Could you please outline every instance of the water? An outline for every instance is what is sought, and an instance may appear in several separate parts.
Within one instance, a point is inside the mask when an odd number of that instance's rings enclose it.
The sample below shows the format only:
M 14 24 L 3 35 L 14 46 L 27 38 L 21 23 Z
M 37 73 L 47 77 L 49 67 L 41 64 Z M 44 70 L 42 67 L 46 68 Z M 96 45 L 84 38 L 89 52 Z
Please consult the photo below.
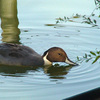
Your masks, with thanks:
M 95 6 L 93 1 L 91 0 L 86 0 L 80 1 L 76 0 L 72 1 L 72 0 L 69 1 L 65 0 L 61 1 L 55 0 L 56 1 L 49 0 L 45 1 L 37 0 L 38 1 L 30 0 L 25 0 L 27 1 L 22 0 L 20 1 L 18 0 L 17 3 L 18 17 L 18 21 L 16 17 L 16 23 L 20 25 L 18 25 L 14 26 L 18 28 L 16 28 L 17 38 L 16 37 L 11 35 L 9 39 L 7 36 L 8 32 L 7 30 L 6 36 L 5 38 L 5 33 L 3 34 L 1 29 L 0 28 L 1 37 L 2 41 L 5 42 L 5 41 L 9 42 L 13 41 L 15 43 L 21 43 L 28 46 L 32 48 L 36 51 L 41 55 L 42 55 L 44 51 L 51 47 L 56 46 L 63 48 L 65 50 L 69 57 L 72 61 L 76 61 L 78 56 L 82 57 L 85 53 L 89 53 L 91 51 L 95 51 L 97 47 L 98 51 L 100 48 L 99 44 L 100 40 L 99 33 L 100 35 L 100 30 L 96 27 L 91 27 L 90 25 L 78 23 L 72 23 L 70 22 L 61 24 L 55 28 L 53 27 L 55 26 L 47 26 L 44 24 L 55 24 L 55 18 L 66 16 L 70 16 L 74 13 L 78 13 L 83 15 L 85 14 L 87 15 L 91 13 Z M 69 66 L 63 63 L 60 63 L 60 65 L 66 65 L 64 66 L 55 66 L 47 67 L 29 68 L 13 67 L 13 68 L 9 66 L 1 66 L 0 69 L 0 99 L 3 100 L 14 100 L 12 99 L 19 100 L 49 100 L 53 99 L 55 100 L 59 100 L 90 90 L 95 88 L 100 87 L 100 63 L 97 61 L 96 63 L 92 64 L 92 60 L 87 63 L 85 62 L 79 63 L 79 66 Z M 12 34 L 15 32 L 11 30 Z M 77 1 L 79 5 L 78 7 L 77 5 Z M 9 29 L 8 26 L 6 30 Z M 12 24 L 16 25 L 13 22 Z

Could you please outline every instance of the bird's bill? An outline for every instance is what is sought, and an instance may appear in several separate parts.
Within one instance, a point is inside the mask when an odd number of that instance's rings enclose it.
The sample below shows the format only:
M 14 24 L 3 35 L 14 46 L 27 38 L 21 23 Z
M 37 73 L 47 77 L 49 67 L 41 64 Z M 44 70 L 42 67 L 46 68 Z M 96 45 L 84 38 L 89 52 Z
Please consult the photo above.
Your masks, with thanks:
M 75 63 L 68 58 L 67 57 L 65 61 L 67 64 L 74 65 L 79 65 Z

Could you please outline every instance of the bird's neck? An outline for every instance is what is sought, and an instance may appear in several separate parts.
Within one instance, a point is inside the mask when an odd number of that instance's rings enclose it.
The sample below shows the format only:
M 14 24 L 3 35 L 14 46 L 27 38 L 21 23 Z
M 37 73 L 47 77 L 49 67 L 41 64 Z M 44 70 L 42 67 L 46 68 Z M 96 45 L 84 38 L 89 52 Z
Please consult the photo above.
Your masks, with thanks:
M 52 65 L 52 61 L 51 63 L 47 58 L 48 52 L 44 57 L 43 55 L 44 65 Z

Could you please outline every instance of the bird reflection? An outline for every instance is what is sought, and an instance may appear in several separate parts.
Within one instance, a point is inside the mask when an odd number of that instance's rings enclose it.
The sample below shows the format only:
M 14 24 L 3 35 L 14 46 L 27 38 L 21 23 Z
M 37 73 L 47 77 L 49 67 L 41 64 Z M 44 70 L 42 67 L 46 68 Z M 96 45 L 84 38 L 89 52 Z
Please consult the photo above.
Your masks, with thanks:
M 59 64 L 56 64 L 51 66 L 45 67 L 44 68 L 44 73 L 48 75 L 50 78 L 55 79 L 64 79 L 65 78 L 64 75 L 68 74 L 69 70 L 73 67 L 71 65 L 65 66 L 59 66 Z
M 55 79 L 64 79 L 66 74 L 68 74 L 69 70 L 73 67 L 71 65 L 67 66 L 60 66 L 57 64 L 50 66 L 46 66 L 36 67 L 38 66 L 34 67 L 26 67 L 22 66 L 24 67 L 14 66 L 5 66 L 7 65 L 3 66 L 5 65 L 0 66 L 0 75 L 6 76 L 10 76 L 18 77 L 18 73 L 20 73 L 19 76 L 20 78 L 24 73 L 24 75 L 28 75 L 28 74 L 30 71 L 34 73 L 35 72 L 39 71 L 41 70 L 39 69 L 43 69 L 41 71 L 44 71 L 44 73 L 48 76 L 50 77 L 48 78 Z M 16 75 L 17 73 L 17 76 Z

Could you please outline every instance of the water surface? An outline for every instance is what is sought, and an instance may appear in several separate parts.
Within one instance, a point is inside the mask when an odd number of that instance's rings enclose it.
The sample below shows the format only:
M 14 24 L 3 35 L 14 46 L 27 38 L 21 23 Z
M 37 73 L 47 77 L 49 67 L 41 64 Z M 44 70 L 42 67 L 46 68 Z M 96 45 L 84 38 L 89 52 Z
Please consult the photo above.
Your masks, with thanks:
M 80 0 L 82 1 L 76 0 L 69 0 L 71 1 L 64 0 L 60 1 L 56 0 L 55 1 L 49 0 L 45 1 L 39 0 L 36 1 L 32 0 L 23 0 L 19 1 L 19 0 L 17 2 L 17 12 L 18 12 L 16 20 L 17 26 L 16 25 L 18 32 L 17 42 L 30 47 L 34 49 L 36 51 L 41 55 L 42 55 L 44 51 L 51 47 L 56 46 L 63 48 L 66 52 L 71 60 L 73 61 L 77 61 L 77 56 L 78 56 L 82 57 L 85 53 L 89 53 L 89 51 L 94 51 L 97 49 L 95 48 L 100 49 L 100 38 L 99 33 L 100 35 L 100 30 L 96 27 L 91 27 L 90 25 L 78 23 L 71 23 L 69 22 L 65 24 L 61 23 L 63 27 L 46 26 L 45 24 L 55 24 L 55 18 L 65 16 L 70 16 L 74 13 L 78 13 L 83 15 L 85 14 L 87 15 L 91 13 L 95 6 L 93 1 L 91 0 Z M 45 100 L 49 100 L 53 99 L 55 100 L 59 100 L 90 90 L 95 88 L 100 87 L 100 64 L 98 60 L 96 63 L 92 64 L 92 60 L 87 63 L 85 61 L 81 63 L 79 63 L 79 66 L 70 66 L 63 63 L 58 63 L 62 66 L 55 65 L 57 66 L 45 67 L 25 68 L 17 67 L 13 66 L 13 68 L 10 66 L 1 66 L 0 69 L 0 99 L 3 100 Z M 1 36 L 2 42 L 6 40 L 12 41 L 15 43 L 12 38 L 3 40 L 2 35 L 2 29 L 0 29 Z M 79 6 L 77 6 L 77 1 L 78 3 Z

